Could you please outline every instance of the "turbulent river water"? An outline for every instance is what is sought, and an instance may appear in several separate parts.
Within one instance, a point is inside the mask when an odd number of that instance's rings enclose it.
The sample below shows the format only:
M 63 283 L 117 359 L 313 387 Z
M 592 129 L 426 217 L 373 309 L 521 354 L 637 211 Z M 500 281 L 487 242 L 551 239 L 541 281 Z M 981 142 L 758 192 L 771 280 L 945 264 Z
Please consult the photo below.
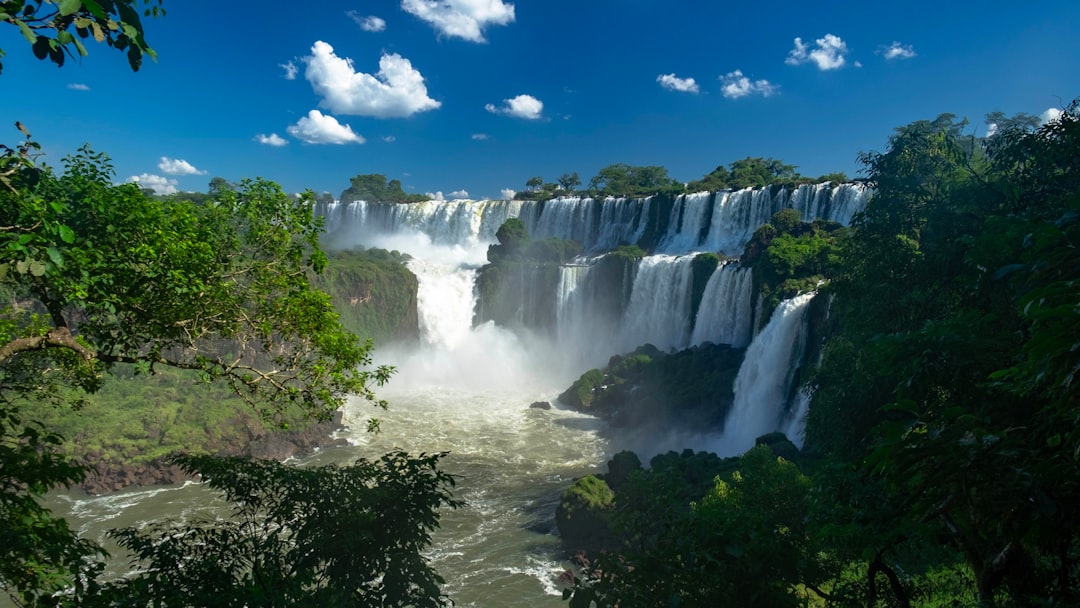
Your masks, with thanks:
M 454 495 L 465 502 L 462 509 L 445 511 L 428 557 L 447 582 L 445 590 L 460 607 L 562 606 L 560 576 L 569 566 L 555 529 L 554 515 L 560 494 L 577 477 L 602 470 L 613 452 L 631 448 L 645 461 L 657 453 L 688 448 L 732 456 L 750 447 L 756 434 L 783 428 L 798 442 L 805 407 L 791 414 L 786 401 L 809 294 L 785 303 L 760 332 L 761 344 L 751 344 L 736 389 L 736 412 L 747 433 L 688 435 L 657 429 L 615 436 L 597 419 L 560 408 L 531 408 L 530 403 L 551 401 L 585 370 L 603 365 L 610 355 L 648 341 L 679 348 L 709 339 L 745 346 L 750 340 L 749 273 L 734 266 L 719 268 L 706 290 L 702 316 L 711 317 L 691 331 L 687 295 L 690 258 L 664 254 L 643 260 L 623 322 L 592 318 L 590 302 L 579 301 L 571 289 L 587 277 L 588 267 L 565 267 L 560 283 L 559 334 L 554 341 L 532 337 L 487 324 L 472 327 L 476 270 L 485 262 L 487 242 L 477 238 L 476 213 L 464 221 L 466 238 L 439 240 L 414 231 L 349 236 L 349 242 L 411 253 L 410 269 L 419 277 L 418 309 L 422 343 L 407 349 L 381 345 L 375 351 L 376 362 L 398 368 L 389 384 L 375 390 L 391 406 L 385 413 L 358 399 L 347 404 L 345 414 L 347 447 L 324 450 L 298 464 L 345 463 L 361 457 L 374 458 L 397 447 L 413 453 L 449 452 L 442 468 L 458 477 Z M 224 515 L 223 506 L 202 484 L 189 483 L 182 486 L 139 489 L 98 497 L 63 494 L 52 496 L 49 504 L 83 533 L 108 547 L 107 530 L 153 520 L 183 521 Z M 119 555 L 110 566 L 112 574 L 121 575 L 130 565 Z M 366 433 L 368 417 L 381 419 L 381 434 Z
M 348 403 L 345 414 L 347 447 L 323 450 L 303 463 L 346 462 L 362 457 L 374 458 L 396 447 L 415 453 L 449 451 L 443 468 L 458 477 L 454 496 L 465 501 L 463 509 L 445 511 L 428 557 L 447 582 L 445 590 L 459 606 L 562 606 L 559 576 L 567 566 L 554 526 L 554 513 L 560 493 L 576 477 L 599 470 L 613 448 L 596 419 L 566 410 L 529 408 L 530 403 L 551 400 L 572 381 L 573 373 L 550 363 L 558 359 L 541 344 L 528 345 L 510 332 L 488 325 L 471 329 L 471 273 L 475 271 L 476 252 L 444 248 L 412 262 L 422 282 L 420 296 L 424 344 L 418 349 L 376 348 L 376 359 L 399 368 L 390 383 L 376 392 L 391 405 L 385 413 L 358 399 Z M 147 520 L 166 519 L 180 522 L 192 518 L 217 516 L 223 506 L 200 484 L 190 483 L 181 486 L 131 490 L 100 497 L 57 495 L 49 502 L 84 534 L 107 545 L 105 533 L 112 528 L 137 525 Z M 373 416 L 380 418 L 382 431 L 377 434 L 366 433 L 366 420 Z M 117 575 L 127 566 L 121 559 L 111 569 Z

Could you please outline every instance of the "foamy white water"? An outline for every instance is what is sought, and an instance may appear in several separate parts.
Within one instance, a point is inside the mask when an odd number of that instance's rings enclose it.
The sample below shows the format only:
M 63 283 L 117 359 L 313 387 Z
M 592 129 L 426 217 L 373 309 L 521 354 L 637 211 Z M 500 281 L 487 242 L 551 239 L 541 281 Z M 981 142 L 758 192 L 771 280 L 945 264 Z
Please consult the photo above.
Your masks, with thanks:
M 801 358 L 805 340 L 805 321 L 807 308 L 815 293 L 805 293 L 780 303 L 768 323 L 750 344 L 734 384 L 735 399 L 731 411 L 726 419 L 724 431 L 713 451 L 723 456 L 740 454 L 753 447 L 755 438 L 777 430 L 782 430 L 796 364 Z

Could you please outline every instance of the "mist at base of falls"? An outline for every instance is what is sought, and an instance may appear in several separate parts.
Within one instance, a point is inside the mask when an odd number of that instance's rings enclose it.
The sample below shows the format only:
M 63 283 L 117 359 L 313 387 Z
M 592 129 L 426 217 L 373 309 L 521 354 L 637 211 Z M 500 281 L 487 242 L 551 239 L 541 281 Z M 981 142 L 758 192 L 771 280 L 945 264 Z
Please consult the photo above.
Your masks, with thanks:
M 441 468 L 457 477 L 454 495 L 466 503 L 460 510 L 444 510 L 428 556 L 446 582 L 445 590 L 459 607 L 562 607 L 560 576 L 569 565 L 555 529 L 554 515 L 561 493 L 578 477 L 603 471 L 606 460 L 619 450 L 634 450 L 645 463 L 655 454 L 686 449 L 734 455 L 753 445 L 753 433 L 783 430 L 799 444 L 807 400 L 789 396 L 789 365 L 800 346 L 786 335 L 802 331 L 807 299 L 784 303 L 757 337 L 753 336 L 752 273 L 735 262 L 721 263 L 709 278 L 695 315 L 688 293 L 694 251 L 738 250 L 760 216 L 767 217 L 778 204 L 798 203 L 806 218 L 829 206 L 844 211 L 857 208 L 863 191 L 817 188 L 783 200 L 747 192 L 681 198 L 657 254 L 637 261 L 623 276 L 624 306 L 617 314 L 599 308 L 593 300 L 607 285 L 595 282 L 595 257 L 559 269 L 554 330 L 545 334 L 486 323 L 474 327 L 475 279 L 500 223 L 518 213 L 536 237 L 581 235 L 589 252 L 644 237 L 653 202 L 648 199 L 569 199 L 550 202 L 455 201 L 442 204 L 337 206 L 327 221 L 334 229 L 326 242 L 327 248 L 376 247 L 409 253 L 408 266 L 418 278 L 419 343 L 411 345 L 375 344 L 374 362 L 397 368 L 389 382 L 373 391 L 390 406 L 385 412 L 358 398 L 348 401 L 344 413 L 346 447 L 323 450 L 300 464 L 346 463 L 400 449 L 415 453 L 448 452 Z M 651 340 L 662 348 L 682 349 L 708 341 L 748 348 L 736 409 L 724 433 L 655 427 L 631 429 L 613 428 L 597 418 L 560 407 L 555 398 L 585 371 Z M 106 530 L 154 519 L 181 519 L 220 512 L 222 504 L 200 483 L 174 487 L 133 490 L 103 497 L 57 496 L 52 505 L 88 537 L 102 541 Z M 364 432 L 371 417 L 380 419 L 381 433 Z M 529 407 L 535 402 L 551 402 L 551 409 Z

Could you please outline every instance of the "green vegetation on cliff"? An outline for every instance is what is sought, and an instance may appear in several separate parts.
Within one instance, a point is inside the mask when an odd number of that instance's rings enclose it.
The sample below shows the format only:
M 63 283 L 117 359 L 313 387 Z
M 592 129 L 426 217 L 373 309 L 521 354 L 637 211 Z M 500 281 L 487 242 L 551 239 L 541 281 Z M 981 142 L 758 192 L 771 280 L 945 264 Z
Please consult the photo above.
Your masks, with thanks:
M 1075 103 L 1062 117 L 1031 131 L 1028 120 L 985 141 L 963 134 L 964 123 L 949 115 L 899 128 L 885 151 L 864 156 L 874 196 L 849 231 L 801 223 L 788 212 L 759 229 L 744 257 L 772 295 L 826 277 L 830 304 L 822 360 L 813 377 L 807 446 L 816 456 L 814 468 L 802 471 L 755 448 L 741 459 L 738 474 L 724 475 L 700 498 L 677 497 L 679 475 L 657 479 L 642 495 L 643 515 L 630 520 L 621 516 L 631 484 L 616 490 L 611 523 L 628 545 L 617 554 L 588 561 L 571 596 L 571 606 L 609 606 L 720 605 L 736 597 L 743 606 L 897 607 L 977 605 L 981 607 L 1072 606 L 1080 599 L 1080 545 L 1077 410 L 1080 362 L 1080 158 L 1080 117 Z M 594 393 L 590 409 L 603 401 Z
M 341 193 L 340 200 L 343 204 L 356 201 L 405 203 L 426 201 L 432 198 L 425 194 L 408 194 L 404 192 L 400 180 L 394 179 L 388 182 L 386 176 L 379 174 L 362 174 L 350 178 L 350 186 Z
M 479 270 L 476 281 L 478 296 L 474 319 L 477 324 L 489 321 L 505 326 L 529 328 L 541 332 L 551 332 L 555 329 L 556 297 L 561 265 L 581 254 L 582 246 L 579 242 L 561 239 L 532 239 L 527 233 L 523 222 L 517 218 L 510 218 L 497 230 L 498 243 L 488 247 L 488 263 Z
M 817 289 L 818 285 L 840 271 L 840 247 L 847 230 L 838 223 L 822 220 L 802 222 L 800 213 L 793 209 L 784 209 L 773 215 L 770 222 L 759 227 L 745 247 L 740 262 L 745 266 L 753 268 L 754 286 L 764 309 L 761 318 L 766 319 L 781 301 L 801 293 Z
M 598 415 L 618 426 L 646 426 L 661 428 L 690 428 L 701 431 L 708 429 L 720 430 L 733 402 L 733 384 L 745 351 L 725 345 L 704 344 L 668 355 L 649 345 L 645 345 L 624 356 L 613 356 L 604 370 L 593 369 L 585 373 L 559 396 L 559 400 L 570 407 Z
M 328 293 L 346 328 L 361 337 L 371 339 L 378 343 L 401 342 L 411 343 L 419 339 L 419 325 L 417 307 L 418 279 L 405 265 L 409 258 L 406 254 L 378 249 L 356 249 L 330 253 L 324 273 L 313 277 L 313 284 Z

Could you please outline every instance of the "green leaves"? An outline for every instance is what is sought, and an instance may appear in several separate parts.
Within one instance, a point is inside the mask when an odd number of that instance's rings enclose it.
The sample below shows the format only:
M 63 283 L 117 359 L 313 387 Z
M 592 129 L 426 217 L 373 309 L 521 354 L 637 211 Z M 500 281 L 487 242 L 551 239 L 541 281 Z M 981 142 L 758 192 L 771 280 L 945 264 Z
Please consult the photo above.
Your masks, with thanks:
M 134 7 L 141 3 L 152 5 L 144 11 L 145 16 L 157 17 L 165 14 L 161 0 L 110 0 L 106 2 L 91 0 L 29 0 L 25 2 L 8 0 L 0 3 L 0 22 L 15 25 L 30 45 L 36 57 L 62 67 L 67 57 L 88 56 L 88 51 L 81 40 L 91 36 L 96 41 L 125 52 L 132 70 L 138 70 L 145 55 L 156 59 L 156 52 L 146 43 L 139 11 Z
M 187 472 L 200 475 L 234 507 L 228 521 L 199 521 L 179 527 L 161 524 L 144 529 L 123 529 L 112 534 L 119 544 L 134 553 L 139 563 L 138 571 L 125 579 L 98 586 L 80 600 L 82 606 L 112 605 L 118 599 L 138 605 L 266 607 L 288 605 L 323 607 L 409 606 L 436 608 L 450 604 L 440 590 L 443 582 L 423 554 L 431 542 L 431 533 L 439 526 L 440 508 L 461 506 L 450 494 L 455 479 L 437 468 L 444 454 L 411 456 L 395 451 L 375 461 L 360 460 L 346 467 L 293 468 L 276 462 L 204 456 L 176 456 L 175 461 Z
M 62 16 L 67 16 L 77 13 L 82 7 L 82 0 L 60 0 L 58 7 L 59 14 Z

